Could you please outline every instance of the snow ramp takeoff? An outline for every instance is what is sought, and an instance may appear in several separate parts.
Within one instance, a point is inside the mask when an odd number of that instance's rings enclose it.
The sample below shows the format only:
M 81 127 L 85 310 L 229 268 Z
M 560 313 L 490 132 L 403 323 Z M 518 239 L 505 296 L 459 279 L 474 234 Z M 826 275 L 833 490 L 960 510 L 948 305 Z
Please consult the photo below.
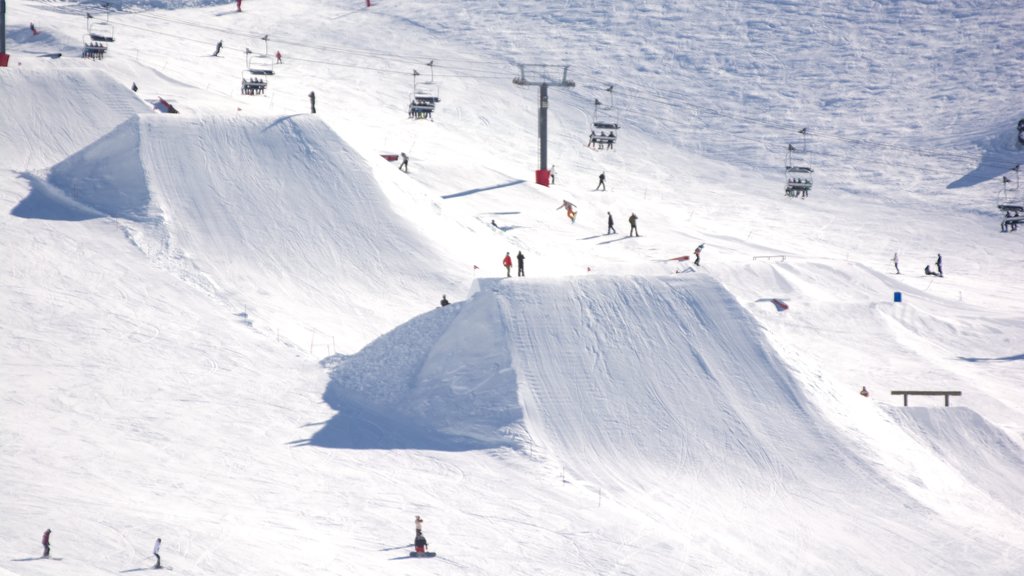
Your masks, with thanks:
M 174 269 L 180 276 L 230 301 L 234 313 L 246 313 L 248 320 L 326 356 L 334 344 L 344 350 L 352 342 L 365 343 L 383 330 L 381 309 L 422 298 L 422 293 L 441 293 L 445 284 L 434 270 L 445 270 L 446 259 L 434 252 L 409 223 L 396 215 L 364 161 L 320 120 L 310 116 L 253 118 L 196 117 L 179 115 L 136 116 L 51 170 L 48 182 L 68 196 L 104 214 L 124 219 L 131 240 L 160 264 Z
M 1015 560 L 1004 553 L 1017 534 L 1004 534 L 998 526 L 953 518 L 942 509 L 929 508 L 892 482 L 884 469 L 855 455 L 849 439 L 824 420 L 770 346 L 755 322 L 726 289 L 708 276 L 693 274 L 667 277 L 590 277 L 558 280 L 526 279 L 481 281 L 469 300 L 429 312 L 385 335 L 354 356 L 338 359 L 325 398 L 340 413 L 311 440 L 315 444 L 344 448 L 463 450 L 517 444 L 542 461 L 538 483 L 558 468 L 567 483 L 594 494 L 594 505 L 633 517 L 635 540 L 607 542 L 624 554 L 676 554 L 684 564 L 725 568 L 721 573 L 865 574 L 932 573 L 1013 573 Z M 908 547 L 925 541 L 972 553 L 960 559 L 907 554 Z M 986 494 L 975 493 L 972 503 L 1011 517 L 1001 505 Z M 870 548 L 879 552 L 869 557 L 849 553 Z M 667 539 L 680 541 L 678 547 L 657 547 Z
M 64 69 L 48 70 L 25 70 L 8 67 L 0 77 L 0 101 L 4 104 L 0 115 L 0 169 L 28 170 L 48 167 L 96 140 L 130 117 L 151 110 L 149 106 L 106 73 L 87 70 Z

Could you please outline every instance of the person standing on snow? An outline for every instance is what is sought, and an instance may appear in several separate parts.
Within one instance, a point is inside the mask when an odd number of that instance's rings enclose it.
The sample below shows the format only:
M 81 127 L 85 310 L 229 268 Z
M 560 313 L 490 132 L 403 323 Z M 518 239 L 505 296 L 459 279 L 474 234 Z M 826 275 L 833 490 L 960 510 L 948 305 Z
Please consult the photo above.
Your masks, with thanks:
M 161 562 L 160 551 L 162 540 L 158 537 L 154 544 L 153 550 L 153 554 L 156 558 L 155 568 L 161 568 Z
M 219 40 L 216 45 L 215 50 L 213 54 L 214 57 L 219 56 L 219 54 L 223 46 L 223 41 Z
M 242 10 L 241 6 L 242 4 L 242 0 L 236 0 L 236 10 L 237 12 L 241 12 Z
M 607 223 L 608 229 L 607 234 L 609 235 L 617 233 L 614 227 L 614 221 L 612 215 L 609 210 L 608 215 Z
M 702 242 L 695 250 L 694 252 L 695 258 L 695 262 L 693 263 L 697 266 L 700 266 L 700 255 L 704 245 Z
M 519 251 L 516 258 L 518 263 L 518 276 L 521 277 L 525 275 L 524 270 L 524 263 L 525 257 L 521 251 Z
M 44 549 L 42 557 L 47 559 L 50 555 L 50 537 L 51 531 L 49 528 L 44 531 L 42 538 L 42 542 Z
M 311 114 L 316 114 L 315 99 L 316 101 L 315 93 L 316 92 L 312 91 L 308 95 L 310 100 Z
M 512 260 L 509 252 L 507 252 L 502 262 L 505 269 L 506 267 L 507 277 L 511 277 Z
M 594 190 L 605 190 L 605 174 L 603 171 L 599 176 L 599 181 L 597 186 Z
M 401 162 L 399 166 L 399 170 L 404 171 L 408 174 L 408 156 L 404 152 L 400 153 L 401 158 Z
M 891 260 L 894 264 L 895 270 L 896 270 L 896 274 L 900 274 L 898 252 L 896 252 Z
M 415 515 L 415 530 L 417 534 L 421 533 L 422 532 L 423 524 L 423 520 L 419 515 Z
M 939 277 L 943 277 L 942 262 L 942 258 L 941 254 L 938 254 L 937 259 L 935 264 L 937 269 L 937 274 Z
M 276 63 L 281 65 L 282 61 L 282 55 L 280 51 L 281 50 L 277 50 L 275 55 L 276 57 Z
M 638 218 L 635 213 L 631 213 L 631 214 L 628 220 L 630 224 L 630 231 L 629 236 L 632 237 L 636 232 L 636 236 L 639 237 L 639 234 L 637 229 L 636 222 Z

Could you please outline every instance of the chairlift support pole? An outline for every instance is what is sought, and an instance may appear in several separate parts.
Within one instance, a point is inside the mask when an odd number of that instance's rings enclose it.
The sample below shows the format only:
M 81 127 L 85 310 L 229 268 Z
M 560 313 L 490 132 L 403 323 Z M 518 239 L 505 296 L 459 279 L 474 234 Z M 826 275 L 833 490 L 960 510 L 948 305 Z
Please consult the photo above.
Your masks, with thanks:
M 9 56 L 6 52 L 6 0 L 0 0 L 0 67 L 6 67 L 8 64 Z
M 519 64 L 520 75 L 513 79 L 513 83 L 522 86 L 539 86 L 538 134 L 540 145 L 540 165 L 536 173 L 536 184 L 548 186 L 550 174 L 547 161 L 547 113 L 549 105 L 548 96 L 548 85 L 559 87 L 574 87 L 575 83 L 567 78 L 568 65 L 562 66 L 561 80 L 551 80 L 543 71 L 550 66 L 540 65 L 529 65 Z M 539 79 L 530 80 L 527 76 L 527 67 L 540 69 L 535 73 Z

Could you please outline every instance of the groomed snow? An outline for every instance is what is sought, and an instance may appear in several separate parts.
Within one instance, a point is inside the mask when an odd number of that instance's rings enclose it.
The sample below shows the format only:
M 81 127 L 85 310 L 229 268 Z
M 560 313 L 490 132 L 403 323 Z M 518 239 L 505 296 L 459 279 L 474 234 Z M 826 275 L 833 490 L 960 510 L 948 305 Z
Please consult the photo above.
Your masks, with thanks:
M 0 509 L 0 574 L 73 576 L 150 570 L 153 540 L 163 538 L 163 564 L 187 574 L 883 574 L 1016 575 L 1024 568 L 1024 442 L 1022 237 L 1000 232 L 996 201 L 1022 197 L 1001 183 L 1024 153 L 1014 142 L 1024 82 L 1012 67 L 1024 57 L 1017 3 L 739 2 L 438 1 L 242 2 L 112 1 L 116 38 L 103 61 L 79 59 L 87 11 L 106 19 L 101 3 L 38 1 L 7 6 L 9 68 L 0 69 Z M 557 176 L 551 188 L 535 186 L 537 89 L 513 86 L 517 63 L 567 64 L 576 88 L 551 88 L 549 157 Z M 784 149 L 808 126 L 816 186 L 803 201 L 782 195 Z M 246 49 L 284 53 L 264 96 L 239 95 Z M 613 99 L 621 128 L 615 151 L 586 148 L 594 98 Z M 434 72 L 442 99 L 431 122 L 407 118 L 413 68 L 422 83 Z M 434 560 L 408 559 L 415 514 L 423 515 Z M 898 389 L 959 389 L 949 409 L 937 398 L 889 396 Z M 526 278 L 507 278 L 499 260 L 524 252 Z M 46 527 L 58 561 L 38 559 Z M 409 153 L 408 175 L 380 155 Z M 942 253 L 945 278 L 921 274 Z M 557 207 L 568 198 L 580 211 L 574 223 Z M 640 238 L 626 237 L 631 212 L 639 215 Z M 600 172 L 608 174 L 608 191 L 593 190 Z M 308 91 L 316 90 L 318 114 L 309 114 Z M 702 266 L 693 266 L 692 250 L 703 242 Z M 162 97 L 181 114 L 159 112 Z M 606 234 L 609 211 L 619 233 Z

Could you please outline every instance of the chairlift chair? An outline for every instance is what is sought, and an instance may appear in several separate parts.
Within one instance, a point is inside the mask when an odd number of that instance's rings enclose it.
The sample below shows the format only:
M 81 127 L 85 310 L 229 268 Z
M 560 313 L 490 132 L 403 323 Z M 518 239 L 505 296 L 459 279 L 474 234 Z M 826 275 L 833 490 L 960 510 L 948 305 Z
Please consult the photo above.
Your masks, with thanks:
M 247 69 L 242 71 L 241 92 L 242 95 L 262 95 L 264 94 L 268 84 L 266 80 L 267 79 L 250 76 L 254 73 L 251 70 Z
M 806 140 L 806 128 L 799 132 L 804 135 L 804 141 L 801 150 L 791 144 L 788 145 L 785 161 L 785 172 L 786 176 L 785 191 L 786 196 L 795 197 L 806 197 L 813 186 L 813 168 L 810 163 Z
M 88 32 L 91 40 L 99 42 L 112 42 L 115 40 L 114 35 L 114 28 L 111 23 L 102 21 L 96 23 L 89 19 Z
M 99 60 L 104 58 L 107 46 L 99 41 L 95 40 L 88 34 L 83 37 L 83 48 L 82 57 Z
M 267 54 L 250 54 L 248 56 L 248 61 L 247 65 L 250 73 L 258 75 L 274 75 L 274 58 Z

